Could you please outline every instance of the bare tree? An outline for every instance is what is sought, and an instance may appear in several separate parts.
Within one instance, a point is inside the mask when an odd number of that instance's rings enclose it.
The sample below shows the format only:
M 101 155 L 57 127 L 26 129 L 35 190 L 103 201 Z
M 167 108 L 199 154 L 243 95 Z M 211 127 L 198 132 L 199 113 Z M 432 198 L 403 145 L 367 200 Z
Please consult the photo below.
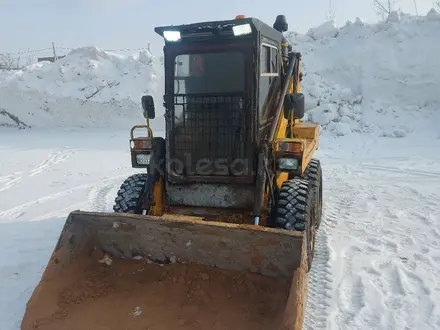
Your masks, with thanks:
M 415 9 L 416 15 L 418 15 L 418 11 L 417 2 L 416 0 L 413 0 L 414 5 Z
M 9 70 L 16 70 L 21 68 L 20 65 L 21 58 L 20 56 L 15 58 L 11 55 L 13 54 L 5 53 L 0 53 L 0 69 Z
M 336 11 L 334 9 L 332 4 L 332 0 L 329 0 L 329 6 L 328 11 L 326 16 L 327 20 L 332 20 L 334 21 L 336 15 Z
M 373 4 L 376 10 L 376 13 L 382 17 L 384 20 L 386 16 L 387 16 L 394 10 L 398 0 L 389 0 L 383 1 L 377 0 L 373 0 Z
M 34 64 L 34 58 L 32 54 L 33 53 L 29 53 L 27 56 L 26 62 L 26 66 L 31 65 L 33 62 Z
M 434 2 L 434 5 L 435 9 L 440 10 L 440 0 L 438 0 Z
M 14 59 L 11 55 L 11 54 L 6 53 L 4 54 L 0 54 L 0 69 L 12 69 L 14 65 Z
M 20 63 L 21 57 L 19 56 L 16 61 L 16 68 L 15 66 L 16 69 L 20 68 Z

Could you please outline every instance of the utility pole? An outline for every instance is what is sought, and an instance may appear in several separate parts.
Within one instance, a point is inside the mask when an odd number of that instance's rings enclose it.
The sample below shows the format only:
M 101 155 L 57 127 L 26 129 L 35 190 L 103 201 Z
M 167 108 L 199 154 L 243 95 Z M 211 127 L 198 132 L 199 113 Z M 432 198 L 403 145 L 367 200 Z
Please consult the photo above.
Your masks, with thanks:
M 53 43 L 52 41 L 53 54 L 54 58 L 54 62 L 58 60 L 58 58 L 56 54 L 55 45 L 54 41 Z

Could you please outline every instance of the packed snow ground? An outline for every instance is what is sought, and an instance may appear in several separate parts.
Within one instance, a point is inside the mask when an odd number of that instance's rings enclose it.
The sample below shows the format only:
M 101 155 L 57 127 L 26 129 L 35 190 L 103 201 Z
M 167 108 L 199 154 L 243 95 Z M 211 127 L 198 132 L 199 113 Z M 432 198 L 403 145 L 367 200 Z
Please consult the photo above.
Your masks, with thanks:
M 410 139 L 379 139 L 363 140 L 350 137 L 326 141 L 319 155 L 324 168 L 324 223 L 317 239 L 317 255 L 310 282 L 310 299 L 307 306 L 306 329 L 440 329 L 440 281 L 437 274 L 440 270 L 440 167 L 440 140 L 427 141 L 425 137 L 420 136 Z
M 315 260 L 312 270 L 305 329 L 440 329 L 440 232 L 440 132 L 437 124 L 440 119 L 440 66 L 436 60 L 440 47 L 436 41 L 440 32 L 439 15 L 431 11 L 428 16 L 415 18 L 393 14 L 387 22 L 367 27 L 358 20 L 339 29 L 330 22 L 310 31 L 306 36 L 291 34 L 289 38 L 303 54 L 305 76 L 302 84 L 308 98 L 308 118 L 322 123 L 321 146 L 316 156 L 321 160 L 324 172 L 324 220 L 318 235 Z M 128 131 L 131 124 L 142 120 L 138 99 L 146 92 L 157 94 L 156 100 L 160 102 L 160 68 L 147 53 L 127 58 L 86 46 L 54 64 L 37 65 L 13 74 L 0 74 L 0 122 L 11 127 L 34 127 L 20 131 L 10 128 L 0 130 L 0 330 L 19 330 L 25 305 L 39 279 L 57 240 L 67 214 L 74 209 L 110 211 L 119 185 L 131 172 L 128 144 Z M 48 128 L 75 129 L 72 133 Z M 77 131 L 81 127 L 94 129 Z
M 324 169 L 324 220 L 318 236 L 316 258 L 312 271 L 305 329 L 406 329 L 440 329 L 440 282 L 437 275 L 440 271 L 440 211 L 439 205 L 440 165 L 440 140 L 429 143 L 420 138 L 410 141 L 405 139 L 365 140 L 345 137 L 325 140 L 318 154 Z M 69 133 L 23 131 L 18 134 L 14 132 L 1 132 L 0 147 L 1 170 L 0 177 L 0 330 L 18 330 L 26 302 L 39 279 L 53 249 L 68 213 L 73 210 L 111 211 L 117 189 L 124 178 L 135 172 L 129 165 L 129 154 L 127 146 L 127 132 Z M 385 148 L 391 152 L 383 154 Z

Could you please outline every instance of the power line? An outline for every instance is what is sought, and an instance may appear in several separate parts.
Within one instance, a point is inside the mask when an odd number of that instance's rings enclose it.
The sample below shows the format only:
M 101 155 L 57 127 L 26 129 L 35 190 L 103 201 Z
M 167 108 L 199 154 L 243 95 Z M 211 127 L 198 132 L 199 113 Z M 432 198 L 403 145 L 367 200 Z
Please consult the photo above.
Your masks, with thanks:
M 29 49 L 25 51 L 11 52 L 0 52 L 0 69 L 19 69 L 23 67 L 22 61 L 22 57 L 25 57 L 26 66 L 36 62 L 45 61 L 55 62 L 57 59 L 65 57 L 65 55 L 58 56 L 57 50 L 61 50 L 61 52 L 67 53 L 71 51 L 82 47 L 56 47 L 54 42 L 52 42 L 52 47 L 43 48 L 37 49 Z M 103 49 L 104 51 L 109 52 L 119 53 L 124 52 L 132 52 L 147 51 L 151 52 L 150 47 L 150 42 L 147 47 L 133 48 L 107 49 Z M 42 55 L 41 53 L 45 52 L 47 53 L 51 51 L 51 56 L 47 56 L 47 54 Z
M 28 51 L 10 52 L 0 52 L 0 55 L 24 55 L 34 53 L 39 53 L 47 51 L 52 51 L 52 47 L 47 47 L 49 48 L 32 49 L 26 50 Z M 103 49 L 104 51 L 113 52 L 126 52 L 137 51 L 150 50 L 150 46 L 146 46 L 148 47 L 132 48 L 111 49 Z M 77 49 L 83 47 L 57 47 L 57 49 L 64 50 L 72 50 Z

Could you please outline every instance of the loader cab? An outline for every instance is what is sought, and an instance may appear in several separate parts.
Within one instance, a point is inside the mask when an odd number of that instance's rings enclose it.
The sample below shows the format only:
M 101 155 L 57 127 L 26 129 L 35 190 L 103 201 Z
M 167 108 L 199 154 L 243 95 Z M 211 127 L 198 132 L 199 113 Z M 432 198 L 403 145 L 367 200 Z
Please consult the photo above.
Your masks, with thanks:
M 255 18 L 238 17 L 232 20 L 198 23 L 185 25 L 157 27 L 155 31 L 164 38 L 164 66 L 165 82 L 163 100 L 165 111 L 166 135 L 161 150 L 165 150 L 162 163 L 166 164 L 166 170 L 162 171 L 166 194 L 165 206 L 166 212 L 188 214 L 223 214 L 225 210 L 241 210 L 245 213 L 260 205 L 262 170 L 262 143 L 280 120 L 276 119 L 283 96 L 282 86 L 286 86 L 291 77 L 283 78 L 282 67 L 291 67 L 286 43 L 282 33 L 288 29 L 284 17 L 280 15 L 272 27 Z M 132 164 L 137 164 L 136 156 L 143 159 L 145 164 L 138 166 L 152 168 L 148 158 L 137 154 L 138 150 L 132 148 Z M 154 105 L 150 98 L 143 101 L 144 114 L 154 116 Z M 139 152 L 146 152 L 144 146 Z
M 262 132 L 269 127 L 271 120 L 271 104 L 278 102 L 281 64 L 280 50 L 283 34 L 257 19 L 238 17 L 233 20 L 214 22 L 206 22 L 186 25 L 158 27 L 154 30 L 165 39 L 164 54 L 165 84 L 164 102 L 166 123 L 167 157 L 169 161 L 167 174 L 169 182 L 214 182 L 251 184 L 255 182 L 257 165 L 256 152 Z

